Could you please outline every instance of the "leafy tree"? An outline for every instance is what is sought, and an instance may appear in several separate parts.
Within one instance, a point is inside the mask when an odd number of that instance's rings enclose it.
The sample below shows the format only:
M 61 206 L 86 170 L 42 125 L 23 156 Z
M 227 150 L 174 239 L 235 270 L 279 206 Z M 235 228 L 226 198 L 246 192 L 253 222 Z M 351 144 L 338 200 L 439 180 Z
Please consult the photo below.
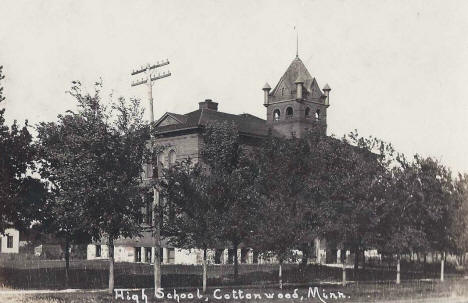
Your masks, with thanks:
M 379 234 L 378 227 L 381 219 L 380 210 L 385 202 L 384 197 L 386 182 L 386 174 L 388 163 L 388 153 L 392 150 L 391 146 L 374 137 L 363 138 L 355 131 L 339 140 L 329 139 L 319 142 L 320 157 L 315 157 L 319 164 L 315 176 L 318 180 L 321 213 L 324 221 L 324 233 L 328 239 L 333 239 L 342 245 L 344 249 L 349 248 L 355 253 L 354 268 L 358 270 L 359 255 L 366 249 L 375 247 Z
M 459 174 L 454 184 L 455 188 L 455 198 L 458 200 L 457 203 L 459 207 L 456 212 L 454 223 L 452 227 L 452 232 L 454 236 L 455 244 L 455 252 L 459 257 L 459 263 L 464 265 L 465 261 L 465 256 L 468 249 L 468 174 Z
M 132 237 L 140 234 L 141 210 L 144 205 L 142 195 L 144 189 L 141 185 L 142 164 L 146 153 L 146 143 L 149 138 L 149 129 L 142 119 L 142 110 L 137 99 L 127 103 L 122 97 L 110 108 L 106 107 L 101 100 L 100 94 L 101 84 L 97 83 L 93 95 L 82 93 L 80 82 L 74 82 L 70 92 L 77 102 L 78 109 L 76 113 L 71 111 L 59 116 L 57 122 L 49 123 L 42 123 L 38 126 L 39 143 L 43 148 L 43 172 L 52 184 L 54 205 L 51 209 L 68 217 L 76 216 L 79 222 L 72 220 L 71 224 L 75 224 L 66 231 L 71 236 L 80 226 L 95 239 L 106 240 L 109 247 L 109 291 L 113 292 L 114 280 L 114 241 L 120 237 Z M 66 222 L 56 222 L 61 228 L 66 229 Z
M 441 278 L 443 281 L 443 273 L 444 261 L 446 252 L 453 251 L 456 249 L 455 238 L 453 232 L 453 227 L 455 223 L 456 213 L 459 207 L 450 170 L 436 160 L 429 157 L 424 159 L 417 154 L 414 158 L 414 164 L 417 170 L 422 203 L 424 204 L 425 214 L 425 220 L 423 224 L 423 229 L 427 237 L 429 244 L 429 249 L 442 253 L 441 270 Z
M 254 181 L 256 176 L 255 167 L 248 155 L 248 151 L 242 144 L 236 125 L 225 122 L 218 122 L 207 126 L 203 134 L 204 144 L 202 151 L 202 160 L 208 171 L 206 178 L 206 194 L 218 215 L 216 222 L 220 238 L 229 242 L 234 250 L 234 277 L 238 279 L 238 255 L 237 251 L 240 244 L 248 240 L 258 220 L 258 202 L 254 185 Z
M 40 217 L 44 198 L 45 191 L 42 183 L 38 179 L 34 178 L 29 175 L 35 168 L 34 163 L 35 152 L 32 143 L 32 137 L 28 130 L 28 125 L 27 120 L 22 128 L 14 121 L 10 128 L 5 121 L 5 110 L 3 107 L 0 111 L 0 234 L 4 232 L 6 228 L 11 227 L 24 231 L 28 229 L 33 221 Z M 0 105 L 5 99 L 3 92 L 3 87 L 0 85 Z M 0 65 L 0 83 L 4 78 L 2 71 L 3 67 Z
M 206 292 L 207 272 L 207 248 L 214 247 L 219 243 L 217 220 L 219 214 L 212 204 L 213 200 L 208 197 L 206 189 L 207 185 L 206 172 L 199 163 L 195 164 L 190 158 L 177 163 L 173 166 L 165 170 L 163 176 L 161 183 L 162 195 L 166 201 L 165 208 L 164 229 L 165 233 L 169 238 L 169 242 L 178 247 L 191 249 L 195 248 L 199 248 L 203 250 L 203 291 Z
M 423 223 L 426 218 L 425 208 L 422 202 L 417 169 L 412 164 L 407 162 L 403 155 L 398 155 L 396 159 L 399 164 L 394 166 L 389 172 L 389 176 L 385 196 L 386 202 L 383 206 L 382 211 L 382 218 L 379 229 L 381 237 L 378 246 L 383 253 L 397 255 L 397 276 L 396 283 L 400 284 L 400 258 L 403 253 L 408 253 L 427 249 L 428 245 L 427 238 L 423 228 Z
M 282 289 L 282 280 L 281 275 L 283 262 L 287 260 L 293 260 L 297 257 L 293 250 L 303 247 L 307 242 L 311 242 L 316 234 L 318 226 L 318 218 L 313 193 L 310 187 L 310 177 L 314 164 L 311 157 L 312 153 L 311 147 L 307 140 L 294 138 L 290 139 L 268 137 L 258 151 L 256 161 L 258 171 L 256 183 L 261 209 L 252 238 L 251 246 L 267 255 L 274 255 L 279 262 L 279 285 Z

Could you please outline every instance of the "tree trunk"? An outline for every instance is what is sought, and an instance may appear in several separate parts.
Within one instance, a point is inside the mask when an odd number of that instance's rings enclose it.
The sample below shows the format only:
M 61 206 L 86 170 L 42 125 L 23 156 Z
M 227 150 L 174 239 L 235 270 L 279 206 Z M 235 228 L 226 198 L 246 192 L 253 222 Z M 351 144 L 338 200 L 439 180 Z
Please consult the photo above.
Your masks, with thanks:
M 441 266 L 440 279 L 443 283 L 444 279 L 444 270 L 445 256 L 445 252 L 443 252 L 441 256 Z
M 401 280 L 400 279 L 400 258 L 401 260 L 399 253 L 397 256 L 397 273 L 396 284 L 400 284 Z
M 69 285 L 69 265 L 70 257 L 69 250 L 70 242 L 68 238 L 66 238 L 65 241 L 65 250 L 64 254 L 65 260 L 65 285 L 67 289 Z
M 365 251 L 363 248 L 362 252 L 362 256 L 361 254 L 362 260 L 362 266 L 363 272 L 366 268 L 366 260 L 365 255 Z
M 234 243 L 233 247 L 234 249 L 234 279 L 237 280 L 238 278 L 238 251 L 237 253 L 239 243 Z
M 309 254 L 309 248 L 307 243 L 305 243 L 304 245 L 303 243 L 302 255 L 301 264 L 306 265 L 308 260 Z
M 357 272 L 359 264 L 359 255 L 360 251 L 358 247 L 356 247 L 355 250 L 355 255 L 354 266 L 354 270 Z
M 207 283 L 207 250 L 206 246 L 203 250 L 203 293 L 206 293 Z
M 280 260 L 279 265 L 278 278 L 279 276 L 279 288 L 281 289 L 283 288 L 282 273 L 282 260 Z
M 114 245 L 113 240 L 110 236 L 108 241 L 109 247 L 108 246 L 109 260 L 109 288 L 108 290 L 109 294 L 113 294 L 114 288 Z
M 346 266 L 345 262 L 342 262 L 342 285 L 345 286 L 346 286 Z
M 356 245 L 355 251 L 354 249 L 355 254 L 354 259 L 354 278 L 357 282 L 359 275 L 359 249 Z

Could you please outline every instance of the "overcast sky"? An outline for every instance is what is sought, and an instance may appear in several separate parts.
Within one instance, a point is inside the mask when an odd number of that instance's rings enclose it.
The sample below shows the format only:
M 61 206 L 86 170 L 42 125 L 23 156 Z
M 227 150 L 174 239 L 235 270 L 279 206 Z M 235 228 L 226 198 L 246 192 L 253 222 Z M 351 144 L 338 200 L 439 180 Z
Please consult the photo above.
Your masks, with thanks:
M 296 55 L 296 37 L 294 26 L 299 29 L 299 56 L 322 88 L 327 82 L 332 88 L 328 113 L 328 133 L 340 136 L 354 129 L 365 135 L 373 135 L 393 143 L 397 149 L 408 154 L 418 153 L 435 157 L 456 171 L 468 172 L 468 101 L 468 1 L 462 1 L 242 1 L 33 1 L 3 0 L 0 4 L 0 65 L 4 65 L 7 121 L 30 119 L 30 123 L 55 120 L 58 114 L 74 107 L 73 99 L 65 94 L 72 80 L 80 80 L 88 85 L 102 77 L 106 89 L 115 91 L 115 95 L 146 97 L 145 86 L 131 88 L 130 72 L 138 66 L 168 58 L 171 63 L 160 71 L 171 70 L 171 77 L 157 81 L 154 93 L 156 119 L 166 112 L 185 113 L 196 109 L 200 101 L 210 98 L 219 103 L 219 110 L 230 113 L 250 113 L 265 119 L 262 86 L 267 81 L 273 88 Z

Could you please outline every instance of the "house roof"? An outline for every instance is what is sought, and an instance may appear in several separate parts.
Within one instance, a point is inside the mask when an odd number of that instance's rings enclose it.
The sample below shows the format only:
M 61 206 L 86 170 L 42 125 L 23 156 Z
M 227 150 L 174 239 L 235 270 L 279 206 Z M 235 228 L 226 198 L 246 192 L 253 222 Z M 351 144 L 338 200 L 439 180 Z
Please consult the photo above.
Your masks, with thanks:
M 204 108 L 193 111 L 183 115 L 167 113 L 160 118 L 156 124 L 155 132 L 163 133 L 187 129 L 202 128 L 214 122 L 223 122 L 234 123 L 237 127 L 240 133 L 257 136 L 266 136 L 268 133 L 268 127 L 265 120 L 250 114 L 240 114 L 238 115 L 226 113 Z M 177 122 L 169 125 L 161 125 L 162 123 L 168 116 L 177 120 Z
M 276 86 L 270 94 L 274 96 L 279 96 L 280 94 L 279 89 L 284 88 L 290 91 L 294 89 L 298 80 L 302 83 L 305 90 L 309 93 L 312 98 L 320 98 L 323 94 L 318 85 L 316 79 L 312 77 L 302 61 L 299 57 L 296 57 L 291 63 L 281 78 Z

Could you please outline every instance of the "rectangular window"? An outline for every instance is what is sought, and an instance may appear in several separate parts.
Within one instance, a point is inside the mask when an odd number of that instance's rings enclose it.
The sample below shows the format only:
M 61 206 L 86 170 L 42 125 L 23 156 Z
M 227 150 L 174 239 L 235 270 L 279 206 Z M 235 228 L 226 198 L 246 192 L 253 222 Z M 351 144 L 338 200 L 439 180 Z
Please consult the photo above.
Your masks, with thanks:
M 215 252 L 214 260 L 215 264 L 221 264 L 221 258 L 224 251 L 224 249 L 216 249 Z
M 96 255 L 95 253 L 96 257 L 101 257 L 101 245 L 96 245 Z
M 153 201 L 151 200 L 147 200 L 146 203 L 146 217 L 145 219 L 147 224 L 150 225 L 152 224 L 152 205 Z
M 171 264 L 175 264 L 175 249 L 173 248 L 168 248 L 168 263 Z
M 141 248 L 139 247 L 135 247 L 135 262 L 141 262 Z
M 13 236 L 9 235 L 7 235 L 7 248 L 13 248 Z
M 240 262 L 243 263 L 247 263 L 248 249 L 243 248 L 242 250 L 241 248 L 241 255 Z
M 147 163 L 146 166 L 146 178 L 149 179 L 153 178 L 153 165 L 149 163 Z
M 145 259 L 147 263 L 151 263 L 152 256 L 151 247 L 145 247 Z

